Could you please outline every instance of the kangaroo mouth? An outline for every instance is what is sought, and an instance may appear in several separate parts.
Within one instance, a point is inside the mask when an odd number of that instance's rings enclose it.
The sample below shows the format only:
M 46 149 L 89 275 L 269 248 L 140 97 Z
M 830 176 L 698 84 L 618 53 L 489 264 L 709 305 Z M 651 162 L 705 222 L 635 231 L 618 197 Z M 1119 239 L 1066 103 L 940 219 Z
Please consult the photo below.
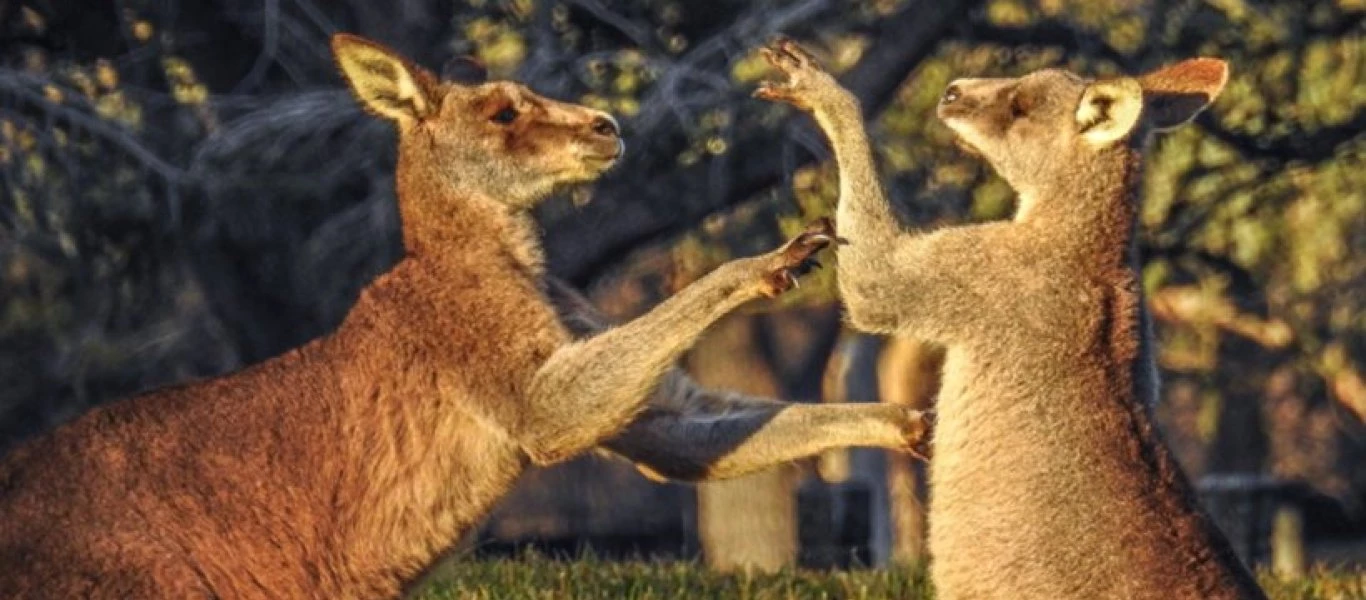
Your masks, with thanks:
M 958 149 L 968 155 L 980 158 L 984 156 L 980 150 L 968 140 L 968 137 L 961 128 L 967 125 L 955 119 L 953 115 L 944 115 L 943 107 L 941 107 L 939 118 L 944 125 L 952 132 L 952 142 Z
M 582 160 L 585 165 L 591 169 L 601 173 L 611 169 L 619 162 L 619 154 L 614 155 L 596 155 L 584 156 Z
M 624 142 L 618 139 L 614 148 L 608 150 L 593 151 L 587 152 L 582 156 L 582 160 L 590 166 L 598 168 L 602 171 L 606 171 L 616 165 L 624 153 Z
M 982 158 L 983 156 L 982 152 L 975 146 L 966 140 L 962 135 L 955 132 L 953 139 L 953 143 L 959 150 L 968 155 L 973 157 Z

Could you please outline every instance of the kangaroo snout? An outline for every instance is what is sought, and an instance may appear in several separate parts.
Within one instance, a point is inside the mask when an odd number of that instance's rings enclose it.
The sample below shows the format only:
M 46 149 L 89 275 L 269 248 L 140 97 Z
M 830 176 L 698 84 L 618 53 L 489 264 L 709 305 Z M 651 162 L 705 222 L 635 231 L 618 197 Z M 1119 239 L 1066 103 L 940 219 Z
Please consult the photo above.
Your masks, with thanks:
M 618 121 L 609 114 L 595 111 L 594 115 L 588 122 L 589 143 L 587 147 L 592 155 L 590 159 L 605 161 L 610 165 L 616 161 L 624 152 L 625 147 Z
M 968 114 L 982 105 L 984 100 L 1000 87 L 993 80 L 973 79 L 958 79 L 949 84 L 941 96 L 937 109 L 937 114 L 941 120 L 954 117 L 960 117 Z
M 621 134 L 619 125 L 615 118 L 608 114 L 603 113 L 591 119 L 590 130 L 594 133 L 601 136 L 619 138 Z

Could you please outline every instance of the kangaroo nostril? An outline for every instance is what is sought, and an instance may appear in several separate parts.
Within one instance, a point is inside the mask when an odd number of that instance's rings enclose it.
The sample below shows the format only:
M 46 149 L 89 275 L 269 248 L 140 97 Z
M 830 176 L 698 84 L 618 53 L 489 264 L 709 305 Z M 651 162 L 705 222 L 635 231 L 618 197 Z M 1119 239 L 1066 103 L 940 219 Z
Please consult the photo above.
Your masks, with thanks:
M 615 137 L 620 137 L 620 129 L 616 120 L 609 115 L 604 115 L 595 118 L 590 126 L 592 131 L 597 134 L 604 136 Z
M 961 88 L 955 84 L 951 84 L 945 91 L 941 99 L 941 104 L 947 105 L 958 101 L 962 96 Z

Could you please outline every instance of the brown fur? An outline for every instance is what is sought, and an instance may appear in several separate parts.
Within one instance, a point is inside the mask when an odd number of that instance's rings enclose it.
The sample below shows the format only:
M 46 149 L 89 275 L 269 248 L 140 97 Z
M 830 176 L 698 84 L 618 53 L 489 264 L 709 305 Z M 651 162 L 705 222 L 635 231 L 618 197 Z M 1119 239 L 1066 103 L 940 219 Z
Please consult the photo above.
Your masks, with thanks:
M 984 156 L 1021 196 L 1013 221 L 949 228 L 929 233 L 905 233 L 898 228 L 878 182 L 856 101 L 794 44 L 782 41 L 765 53 L 786 79 L 760 89 L 759 95 L 809 109 L 831 139 L 841 168 L 840 231 L 852 243 L 840 249 L 839 285 L 853 323 L 862 329 L 929 340 L 948 346 L 931 477 L 931 569 L 940 597 L 950 599 L 1263 598 L 1252 577 L 1199 506 L 1194 492 L 1159 436 L 1148 409 L 1157 385 L 1147 314 L 1141 294 L 1134 231 L 1142 145 L 1151 130 L 1183 123 L 1220 93 L 1227 73 L 1223 62 L 1205 58 L 1181 63 L 1135 80 L 1089 81 L 1060 70 L 1039 71 L 1017 79 L 959 80 L 947 91 L 938 113 L 966 145 Z
M 541 251 L 527 209 L 557 185 L 592 179 L 609 166 L 622 148 L 614 122 L 598 111 L 551 101 L 507 81 L 474 86 L 445 83 L 375 43 L 342 34 L 332 42 L 343 71 L 368 110 L 395 122 L 399 131 L 398 189 L 407 256 L 367 288 L 335 333 L 230 376 L 155 391 L 95 410 L 12 451 L 0 464 L 0 591 L 18 598 L 391 598 L 484 516 L 527 466 L 563 460 L 604 444 L 656 473 L 695 478 L 734 475 L 837 445 L 858 444 L 905 448 L 924 431 L 917 412 L 851 407 L 832 417 L 823 411 L 699 390 L 669 368 L 708 324 L 747 300 L 781 293 L 794 283 L 793 273 L 830 239 L 827 225 L 818 225 L 774 253 L 727 263 L 636 321 L 608 330 L 578 295 L 551 285 L 564 315 L 557 314 L 543 279 Z M 508 107 L 517 112 L 509 123 L 494 118 Z

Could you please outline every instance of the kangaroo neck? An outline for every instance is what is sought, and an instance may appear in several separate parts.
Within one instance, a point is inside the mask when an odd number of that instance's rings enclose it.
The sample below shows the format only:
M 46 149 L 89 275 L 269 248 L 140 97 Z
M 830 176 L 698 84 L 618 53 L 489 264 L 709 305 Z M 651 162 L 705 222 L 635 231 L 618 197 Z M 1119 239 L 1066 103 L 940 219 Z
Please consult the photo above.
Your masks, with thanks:
M 457 174 L 453 176 L 421 161 L 406 161 L 401 153 L 397 171 L 397 193 L 406 257 L 437 265 L 462 260 L 464 254 L 493 251 L 537 280 L 544 275 L 545 261 L 536 224 L 529 211 L 498 200 L 494 195 L 467 183 Z
M 1020 207 L 1014 221 L 1034 230 L 1047 246 L 1083 262 L 1088 268 L 1099 269 L 1121 268 L 1137 269 L 1137 222 L 1142 164 L 1140 153 L 1135 148 L 1120 144 L 1075 162 L 1053 181 L 1021 195 Z

